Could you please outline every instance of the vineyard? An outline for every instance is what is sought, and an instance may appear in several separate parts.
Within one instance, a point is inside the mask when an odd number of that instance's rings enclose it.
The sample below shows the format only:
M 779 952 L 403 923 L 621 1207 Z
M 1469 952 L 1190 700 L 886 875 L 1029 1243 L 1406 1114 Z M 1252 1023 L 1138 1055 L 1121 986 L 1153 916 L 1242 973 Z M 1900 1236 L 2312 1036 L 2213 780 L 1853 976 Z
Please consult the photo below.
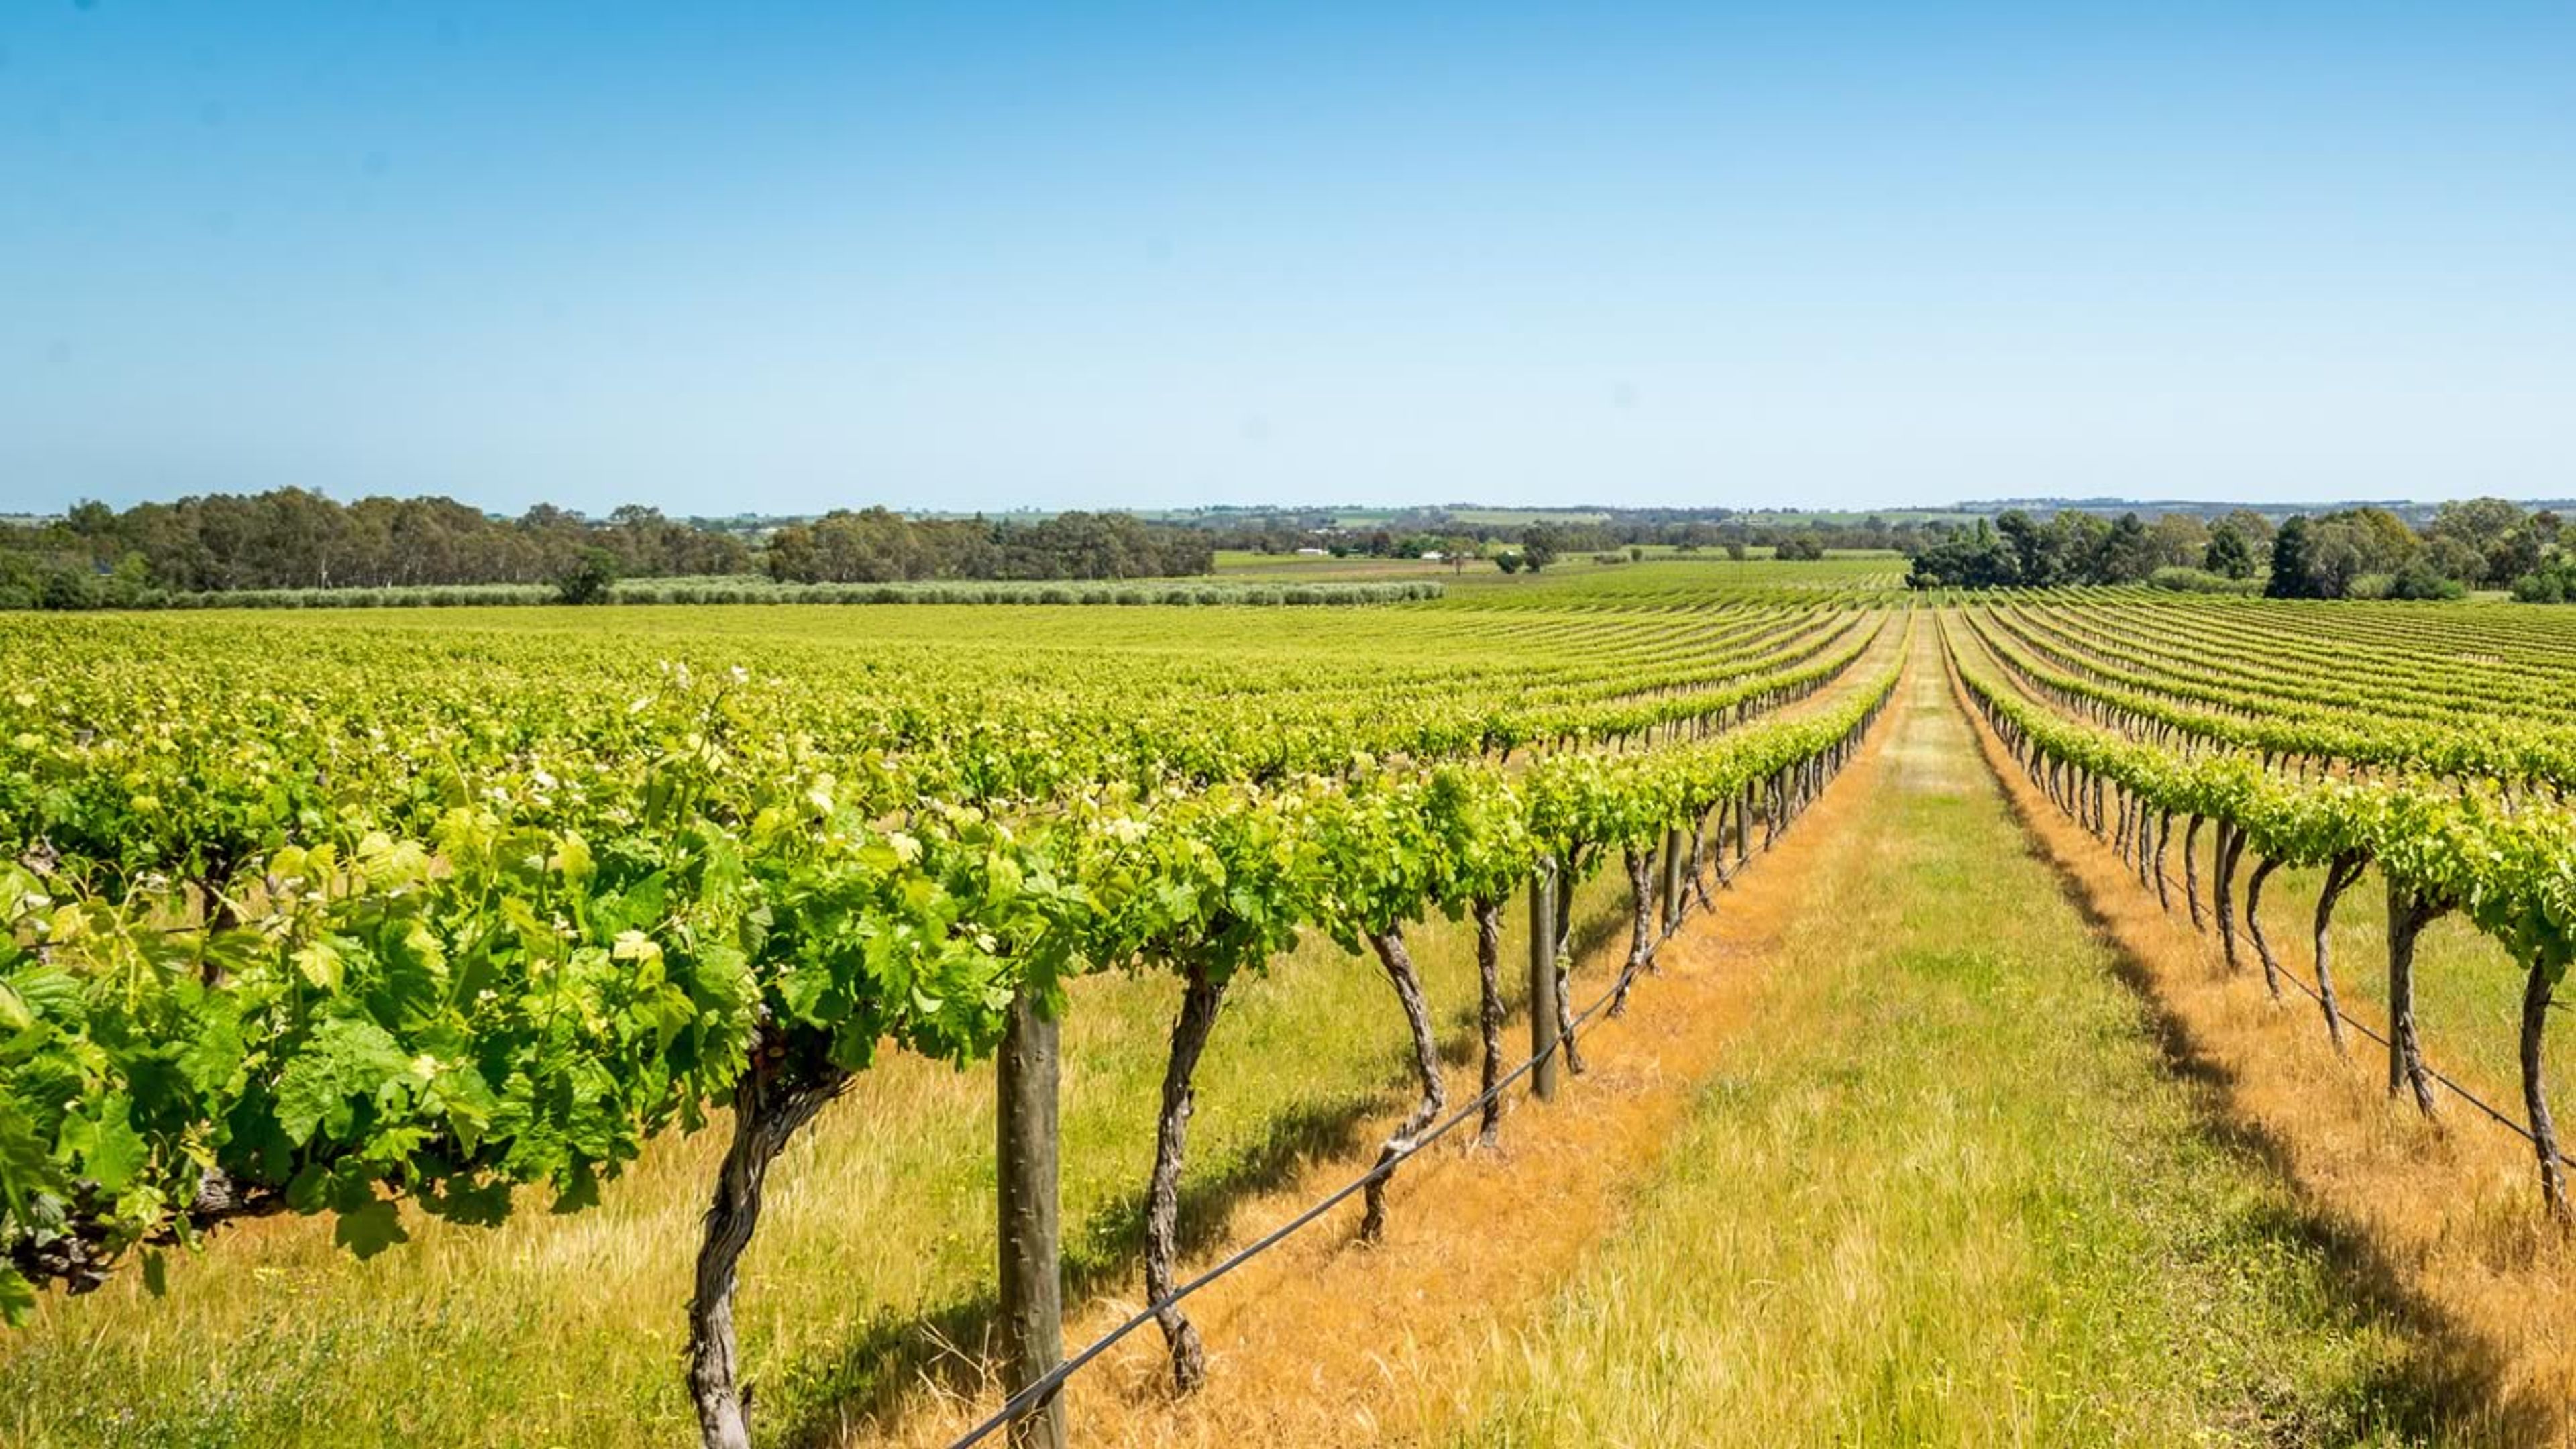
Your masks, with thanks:
M 1182 609 L 914 601 L 906 606 L 231 610 L 0 620 L 0 1312 L 0 1438 L 12 1443 L 475 1442 L 1085 1442 L 1088 1403 L 1141 1422 L 1244 1371 L 1201 1327 L 1198 1296 L 1283 1242 L 1344 1243 L 1359 1287 L 1415 1250 L 1402 1221 L 1476 1188 L 1407 1189 L 1457 1163 L 1504 1181 L 1633 1070 L 1619 1025 L 1694 996 L 1735 913 L 1792 909 L 1812 851 L 1858 848 L 1906 789 L 2043 802 L 2082 839 L 2032 847 L 2209 947 L 2215 978 L 2386 1086 L 2380 1132 L 2420 1159 L 2489 1133 L 2528 1164 L 2515 1194 L 2462 1190 L 2480 1220 L 2520 1245 L 2488 1279 L 2565 1280 L 2567 1085 L 2549 1050 L 2576 929 L 2576 625 L 2500 606 L 2300 603 L 2098 589 L 1912 599 L 1889 559 L 1754 563 L 1673 558 L 1267 608 L 1236 584 Z M 1491 1382 L 1491 1403 L 1422 1416 L 1482 1442 L 1620 1430 L 1531 1408 L 1542 1383 Z M 1998 773 L 1930 782 L 1905 762 L 1934 729 L 1978 741 Z M 1954 933 L 1976 935 L 1981 885 L 1919 867 Z M 352 1395 L 348 1363 L 375 1364 L 418 1391 Z

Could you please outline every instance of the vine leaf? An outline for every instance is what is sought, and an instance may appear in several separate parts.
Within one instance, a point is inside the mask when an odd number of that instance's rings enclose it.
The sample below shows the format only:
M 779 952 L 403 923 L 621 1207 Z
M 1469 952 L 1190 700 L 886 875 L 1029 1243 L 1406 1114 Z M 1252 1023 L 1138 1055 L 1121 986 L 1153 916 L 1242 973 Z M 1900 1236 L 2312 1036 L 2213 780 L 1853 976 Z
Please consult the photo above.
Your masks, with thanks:
M 32 1315 L 36 1301 L 33 1286 L 12 1267 L 0 1263 L 0 1321 L 11 1327 L 24 1327 Z
M 395 1203 L 386 1199 L 373 1199 L 354 1210 L 342 1210 L 338 1216 L 334 1233 L 334 1244 L 345 1248 L 362 1260 L 372 1257 L 389 1247 L 407 1240 L 408 1234 L 401 1225 Z

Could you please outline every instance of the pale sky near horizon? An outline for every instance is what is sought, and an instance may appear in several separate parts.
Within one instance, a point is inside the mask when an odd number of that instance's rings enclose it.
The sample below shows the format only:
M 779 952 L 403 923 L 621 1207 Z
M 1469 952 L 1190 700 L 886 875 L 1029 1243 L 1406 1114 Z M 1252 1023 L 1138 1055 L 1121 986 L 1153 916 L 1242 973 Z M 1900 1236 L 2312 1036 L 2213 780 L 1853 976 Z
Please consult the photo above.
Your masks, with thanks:
M 542 499 L 597 512 L 634 500 L 685 513 L 1337 502 L 1875 507 L 2029 495 L 2305 499 L 2576 496 L 2576 4 L 1440 5 L 271 4 L 263 0 L 19 0 L 0 12 L 0 512 L 298 484 L 336 495 L 439 493 L 510 512 Z

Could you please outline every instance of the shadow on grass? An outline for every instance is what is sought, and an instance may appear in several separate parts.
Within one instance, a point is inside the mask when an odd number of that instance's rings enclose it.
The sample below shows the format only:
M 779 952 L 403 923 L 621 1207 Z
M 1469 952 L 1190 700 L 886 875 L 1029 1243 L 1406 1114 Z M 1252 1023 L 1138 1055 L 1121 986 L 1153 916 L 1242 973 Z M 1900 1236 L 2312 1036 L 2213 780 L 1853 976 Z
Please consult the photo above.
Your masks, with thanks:
M 800 1449 L 836 1443 L 843 1430 L 883 1419 L 895 1410 L 907 1389 L 926 1379 L 947 1395 L 997 1402 L 1002 1392 L 991 1363 L 997 1296 L 988 1283 L 914 1317 L 885 1313 L 840 1346 L 790 1367 L 786 1395 L 799 1409 L 783 1441 Z M 1367 1093 L 1324 1104 L 1300 1105 L 1269 1121 L 1260 1139 L 1217 1171 L 1185 1177 L 1179 1209 L 1180 1253 L 1185 1260 L 1223 1241 L 1234 1204 L 1289 1183 L 1310 1162 L 1359 1150 L 1361 1124 L 1384 1108 L 1380 1093 Z M 1065 1232 L 1064 1297 L 1069 1310 L 1103 1293 L 1139 1286 L 1145 1200 L 1141 1191 L 1104 1207 Z
M 996 1406 L 1003 1395 L 993 1361 L 997 1292 L 989 1283 L 916 1314 L 882 1313 L 836 1345 L 789 1365 L 770 1394 L 792 1417 L 780 1440 L 794 1449 L 821 1449 L 853 1430 L 886 1421 L 914 1385 L 927 1382 L 943 1394 Z M 1185 1261 L 1226 1240 L 1235 1205 L 1282 1187 L 1315 1162 L 1355 1154 L 1363 1148 L 1362 1125 L 1415 1095 L 1408 1050 L 1390 1050 L 1387 1075 L 1371 1089 L 1290 1108 L 1267 1123 L 1259 1139 L 1213 1173 L 1195 1170 L 1184 1177 L 1179 1208 L 1180 1255 Z M 1068 1315 L 1098 1296 L 1119 1291 L 1140 1292 L 1145 1195 L 1140 1189 L 1065 1227 L 1062 1289 Z M 1570 943 L 1577 961 L 1590 963 L 1574 979 L 1599 979 L 1618 962 L 1593 959 L 1628 929 L 1625 904 L 1614 900 L 1587 916 Z M 1479 1003 L 1471 997 L 1441 1015 L 1438 1046 L 1443 1063 L 1456 1067 L 1480 1054 Z M 1518 1013 L 1526 1004 L 1526 956 L 1504 961 L 1501 981 L 1506 1008 Z M 1527 1044 L 1506 1034 L 1506 1061 L 1516 1063 Z
M 2333 1313 L 2346 1325 L 2393 1328 L 2405 1349 L 2374 1364 L 2349 1387 L 2373 1432 L 2398 1434 L 2404 1441 L 2514 1446 L 2552 1442 L 2561 1427 L 2552 1405 L 2505 1386 L 2503 1353 L 2415 1289 L 2385 1249 L 2364 1231 L 2335 1215 L 2300 1186 L 2286 1142 L 2240 1105 L 2240 1074 L 2207 1047 L 2164 997 L 2149 966 L 2123 939 L 2092 882 L 2044 842 L 2029 799 L 2008 788 L 2002 792 L 2024 835 L 2025 852 L 2049 867 L 2063 897 L 2110 952 L 2115 974 L 2139 1005 L 2146 1028 L 2167 1070 L 2192 1088 L 2198 1130 L 2219 1149 L 2255 1162 L 2287 1189 L 2288 1203 L 2259 1211 L 2252 1226 L 2264 1238 L 2308 1250 L 2326 1271 Z

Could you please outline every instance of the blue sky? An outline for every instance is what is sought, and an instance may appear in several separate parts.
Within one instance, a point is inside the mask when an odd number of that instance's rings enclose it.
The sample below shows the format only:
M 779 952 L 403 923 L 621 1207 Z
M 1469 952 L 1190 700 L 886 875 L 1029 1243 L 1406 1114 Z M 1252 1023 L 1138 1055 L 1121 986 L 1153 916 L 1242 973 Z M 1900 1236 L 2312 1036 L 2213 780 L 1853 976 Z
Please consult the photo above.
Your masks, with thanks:
M 497 509 L 642 501 L 680 512 L 1344 501 L 1866 506 L 2032 494 L 2302 498 L 2576 495 L 2576 4 L 1106 5 L 10 2 L 0 8 L 0 510 L 298 484 L 338 495 L 438 492 Z

